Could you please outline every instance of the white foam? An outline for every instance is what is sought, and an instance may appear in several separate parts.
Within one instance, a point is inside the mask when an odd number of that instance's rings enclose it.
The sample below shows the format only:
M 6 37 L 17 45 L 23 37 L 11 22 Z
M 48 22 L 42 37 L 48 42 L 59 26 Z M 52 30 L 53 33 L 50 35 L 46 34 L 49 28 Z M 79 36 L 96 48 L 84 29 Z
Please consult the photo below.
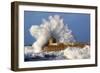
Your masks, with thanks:
M 30 34 L 34 37 L 36 38 L 36 42 L 33 42 L 32 48 L 33 46 L 34 49 L 32 50 L 36 53 L 42 52 L 41 51 L 42 47 L 46 44 L 49 38 L 51 37 L 55 38 L 57 42 L 63 42 L 61 43 L 68 42 L 75 42 L 75 40 L 72 34 L 72 32 L 68 27 L 68 25 L 65 25 L 62 18 L 58 15 L 53 15 L 55 16 L 50 16 L 49 15 L 48 20 L 44 19 L 45 18 L 41 19 L 44 21 L 40 24 L 42 25 L 32 25 L 30 29 Z

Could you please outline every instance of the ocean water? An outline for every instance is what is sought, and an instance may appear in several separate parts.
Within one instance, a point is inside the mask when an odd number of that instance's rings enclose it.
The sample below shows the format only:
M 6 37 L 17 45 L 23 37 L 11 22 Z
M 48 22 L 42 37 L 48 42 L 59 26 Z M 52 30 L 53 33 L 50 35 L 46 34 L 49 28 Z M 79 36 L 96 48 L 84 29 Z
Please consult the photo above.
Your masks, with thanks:
M 72 47 L 74 48 L 70 47 L 65 49 L 66 50 L 61 51 L 53 52 L 55 51 L 51 52 L 48 52 L 34 53 L 32 49 L 34 49 L 30 46 L 25 46 L 24 60 L 25 62 L 32 61 L 40 61 L 53 60 L 67 60 L 80 59 L 86 59 L 90 58 L 90 48 L 86 46 L 86 47 L 82 48 Z
M 41 57 L 40 55 L 32 56 L 32 54 L 28 55 L 25 55 L 25 59 L 23 60 L 28 61 L 37 61 L 50 60 L 61 60 L 65 59 L 63 55 L 58 56 L 54 54 L 43 54 Z

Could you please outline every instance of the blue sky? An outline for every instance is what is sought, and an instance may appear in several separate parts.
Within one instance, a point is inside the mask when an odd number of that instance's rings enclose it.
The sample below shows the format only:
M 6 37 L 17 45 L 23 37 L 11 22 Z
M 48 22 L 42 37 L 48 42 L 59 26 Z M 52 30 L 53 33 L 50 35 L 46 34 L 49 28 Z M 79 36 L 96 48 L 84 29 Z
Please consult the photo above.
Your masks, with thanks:
M 68 13 L 54 12 L 46 12 L 32 11 L 24 11 L 24 45 L 30 45 L 36 40 L 30 35 L 29 30 L 32 25 L 39 25 L 43 22 L 42 21 L 43 18 L 48 19 L 48 16 L 53 15 L 51 16 L 56 15 L 60 15 L 62 19 L 63 17 L 64 21 L 64 24 L 68 24 L 69 27 L 72 31 L 76 41 L 79 42 L 90 42 L 90 15 L 89 14 L 75 13 Z

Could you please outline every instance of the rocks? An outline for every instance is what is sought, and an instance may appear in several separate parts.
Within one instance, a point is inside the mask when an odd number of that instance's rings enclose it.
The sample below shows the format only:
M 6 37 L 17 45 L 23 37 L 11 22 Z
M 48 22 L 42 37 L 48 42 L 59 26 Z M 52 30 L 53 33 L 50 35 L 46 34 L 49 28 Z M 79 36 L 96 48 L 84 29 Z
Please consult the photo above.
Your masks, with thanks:
M 62 59 L 68 60 L 81 59 L 89 59 L 90 57 L 90 49 L 89 45 L 84 46 L 83 48 L 75 47 L 68 47 L 64 50 L 59 51 L 45 52 L 36 53 L 34 52 L 32 47 L 30 46 L 25 46 L 25 60 L 30 61 L 34 61 L 47 60 L 64 60 Z

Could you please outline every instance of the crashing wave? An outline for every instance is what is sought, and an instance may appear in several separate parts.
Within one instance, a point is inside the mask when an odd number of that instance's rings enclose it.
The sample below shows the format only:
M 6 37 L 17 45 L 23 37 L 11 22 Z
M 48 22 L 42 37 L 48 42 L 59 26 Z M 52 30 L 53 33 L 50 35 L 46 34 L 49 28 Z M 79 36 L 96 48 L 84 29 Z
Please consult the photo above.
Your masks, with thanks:
M 29 31 L 30 31 L 30 33 L 35 39 L 36 37 L 36 42 L 34 42 L 32 46 L 34 49 L 33 49 L 35 53 L 38 53 L 42 51 L 43 50 L 41 50 L 43 46 L 47 43 L 50 37 L 52 37 L 56 39 L 57 43 L 59 42 L 62 43 L 68 42 L 66 43 L 71 42 L 75 42 L 75 40 L 72 34 L 72 32 L 69 28 L 67 24 L 64 24 L 63 19 L 58 15 L 53 15 L 55 16 L 50 16 L 49 15 L 48 20 L 44 19 L 42 20 L 42 24 L 38 25 L 32 25 Z
M 69 47 L 64 50 L 64 54 L 65 58 L 70 59 L 86 59 L 90 58 L 90 49 L 89 45 L 85 45 L 83 48 L 77 47 Z

